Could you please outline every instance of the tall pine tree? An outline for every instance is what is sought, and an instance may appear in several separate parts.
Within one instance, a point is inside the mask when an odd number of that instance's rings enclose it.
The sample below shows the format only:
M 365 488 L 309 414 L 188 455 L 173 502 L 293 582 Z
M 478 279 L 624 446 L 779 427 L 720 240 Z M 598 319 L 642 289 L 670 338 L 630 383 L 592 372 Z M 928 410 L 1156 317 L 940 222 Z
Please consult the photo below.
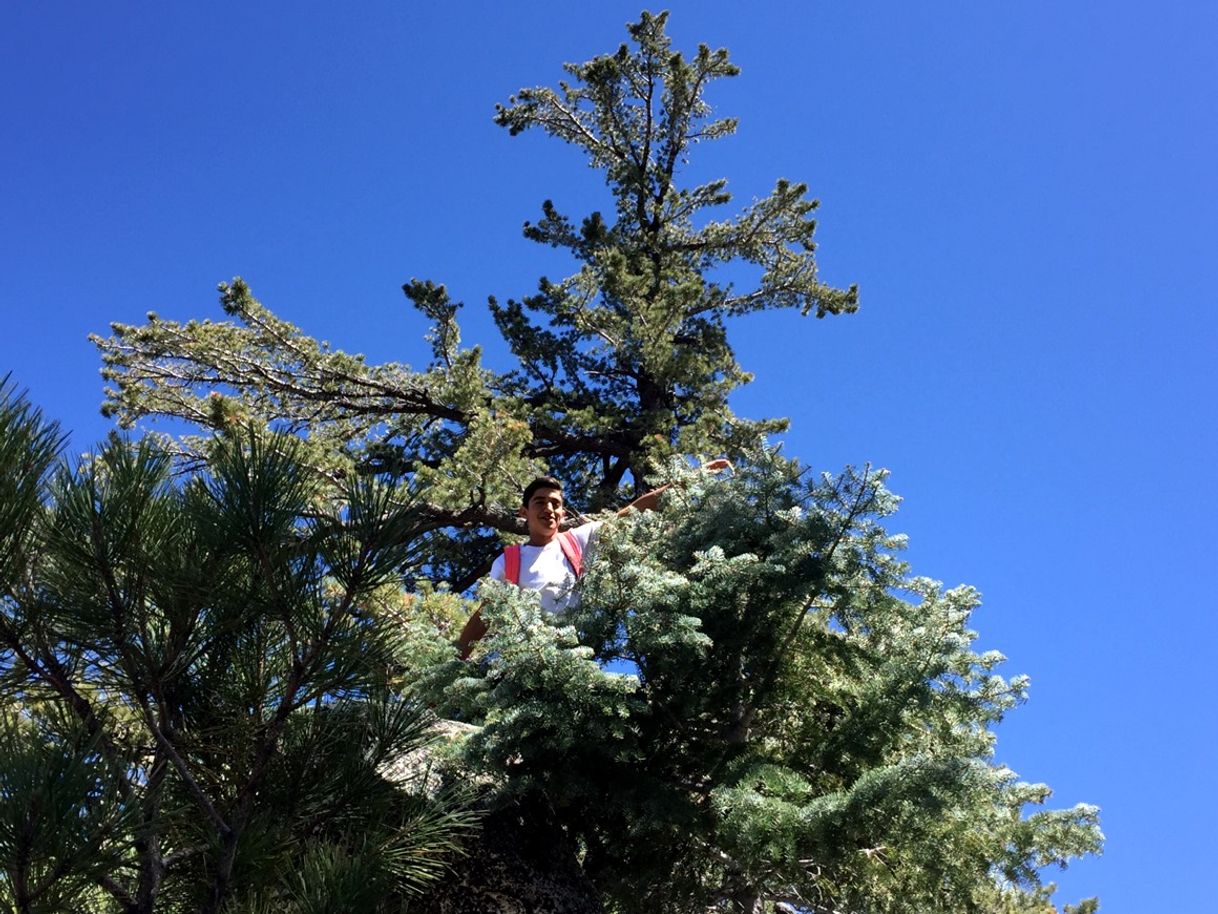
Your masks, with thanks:
M 423 372 L 398 364 L 369 366 L 359 357 L 331 351 L 263 307 L 240 279 L 221 288 L 221 303 L 234 322 L 149 320 L 143 327 L 115 324 L 113 337 L 97 339 L 111 386 L 104 409 L 128 426 L 148 416 L 171 416 L 216 429 L 251 420 L 304 436 L 317 469 L 333 475 L 391 469 L 424 488 L 440 529 L 429 538 L 434 573 L 463 588 L 497 548 L 492 539 L 469 532 L 474 525 L 513 531 L 517 492 L 539 469 L 561 474 L 573 501 L 587 510 L 617 505 L 649 487 L 652 465 L 678 453 L 737 454 L 760 434 L 785 429 L 785 419 L 747 420 L 733 415 L 727 397 L 750 377 L 736 362 L 726 334 L 728 318 L 765 309 L 788 308 L 821 316 L 855 311 L 858 295 L 819 282 L 814 255 L 815 208 L 805 185 L 780 179 L 772 193 L 736 214 L 712 220 L 731 200 L 724 179 L 693 187 L 681 186 L 680 170 L 697 145 L 732 134 L 735 121 L 712 118 L 704 94 L 716 81 L 738 73 L 725 51 L 701 47 L 691 60 L 671 49 L 663 15 L 645 15 L 629 29 L 635 46 L 567 68 L 573 81 L 559 89 L 524 89 L 497 113 L 497 121 L 514 133 L 535 127 L 580 147 L 604 176 L 616 204 L 613 215 L 594 212 L 576 222 L 545 202 L 541 220 L 525 225 L 527 239 L 570 250 L 580 269 L 564 281 L 541 279 L 537 294 L 490 304 L 499 328 L 519 361 L 519 369 L 500 377 L 482 368 L 478 349 L 461 348 L 458 309 L 441 285 L 416 279 L 403 287 L 410 300 L 430 321 L 434 362 Z M 714 281 L 715 270 L 735 262 L 754 266 L 760 277 L 755 287 L 740 290 Z M 200 443 L 186 440 L 184 453 L 200 455 Z
M 821 284 L 814 257 L 815 204 L 802 184 L 779 180 L 771 194 L 732 215 L 725 181 L 686 187 L 681 170 L 698 145 L 733 133 L 735 121 L 712 118 L 705 93 L 737 72 L 725 51 L 673 52 L 662 15 L 643 14 L 617 52 L 567 67 L 568 83 L 522 91 L 498 110 L 497 121 L 513 133 L 536 128 L 580 148 L 608 182 L 614 211 L 571 218 L 547 202 L 525 237 L 572 253 L 577 272 L 490 308 L 520 366 L 503 376 L 489 371 L 461 340 L 457 304 L 433 281 L 410 281 L 404 292 L 431 323 L 432 364 L 421 371 L 397 364 L 375 366 L 314 341 L 258 303 L 240 279 L 221 288 L 227 322 L 150 320 L 98 340 L 109 382 L 106 409 L 126 426 L 157 415 L 187 419 L 205 433 L 167 445 L 190 468 L 227 460 L 232 436 L 275 429 L 296 439 L 294 465 L 308 467 L 321 492 L 344 493 L 371 479 L 388 488 L 383 512 L 409 512 L 395 545 L 401 603 L 438 608 L 407 617 L 397 667 L 409 692 L 474 727 L 435 759 L 450 777 L 477 784 L 486 818 L 468 862 L 427 896 L 430 911 L 495 911 L 505 904 L 568 911 L 1039 911 L 1050 907 L 1038 870 L 1100 848 L 1095 809 L 1035 810 L 1049 794 L 995 763 L 993 725 L 1024 695 L 1025 681 L 995 674 L 1000 655 L 973 652 L 968 620 L 977 595 L 911 576 L 883 524 L 895 505 L 874 470 L 817 478 L 757 443 L 785 420 L 737 418 L 727 399 L 749 376 L 732 354 L 730 319 L 761 309 L 785 308 L 820 317 L 854 311 L 857 292 Z M 479 592 L 493 632 L 476 664 L 458 663 L 444 637 L 459 602 L 419 576 L 463 592 L 518 525 L 514 515 L 520 486 L 543 468 L 561 474 L 577 507 L 617 507 L 643 486 L 673 481 L 659 513 L 607 526 L 584 581 L 581 606 L 555 626 L 528 593 L 489 584 Z M 719 483 L 686 472 L 683 460 L 698 453 L 730 455 L 738 472 Z M 759 278 L 743 290 L 717 280 L 734 263 Z M 612 662 L 626 662 L 629 676 L 604 671 Z
M 114 440 L 75 467 L 56 464 L 62 436 L 6 382 L 0 394 L 0 905 L 19 914 L 52 914 L 72 910 L 142 914 L 173 912 L 361 910 L 392 913 L 439 878 L 473 820 L 458 797 L 437 793 L 398 760 L 429 743 L 430 714 L 401 695 L 394 673 L 404 665 L 403 625 L 377 591 L 391 587 L 418 514 L 381 481 L 358 478 L 343 492 L 330 490 L 296 459 L 294 438 L 237 434 L 217 442 L 206 468 L 184 479 L 173 478 L 170 459 L 152 443 Z

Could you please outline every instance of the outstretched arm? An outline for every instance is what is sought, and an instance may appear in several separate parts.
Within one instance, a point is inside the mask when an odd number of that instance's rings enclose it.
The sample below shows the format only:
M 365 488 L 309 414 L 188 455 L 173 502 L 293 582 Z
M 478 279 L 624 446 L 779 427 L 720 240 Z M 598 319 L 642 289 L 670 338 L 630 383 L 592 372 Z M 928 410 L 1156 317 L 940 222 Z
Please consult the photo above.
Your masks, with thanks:
M 647 492 L 616 513 L 618 517 L 622 517 L 629 513 L 632 509 L 641 511 L 654 510 L 658 505 L 660 495 L 672 484 L 668 484 Z M 715 473 L 731 468 L 731 462 L 726 459 L 716 459 L 702 465 L 701 469 L 706 472 Z
M 470 656 L 473 645 L 484 637 L 488 630 L 488 626 L 482 618 L 480 609 L 473 613 L 461 631 L 456 644 L 460 659 L 465 660 Z M 617 517 L 623 517 L 632 510 L 654 510 L 658 505 L 660 494 L 670 486 L 666 485 L 646 493 L 618 512 Z M 716 459 L 705 464 L 700 468 L 706 472 L 717 473 L 732 467 L 731 462 L 725 459 Z

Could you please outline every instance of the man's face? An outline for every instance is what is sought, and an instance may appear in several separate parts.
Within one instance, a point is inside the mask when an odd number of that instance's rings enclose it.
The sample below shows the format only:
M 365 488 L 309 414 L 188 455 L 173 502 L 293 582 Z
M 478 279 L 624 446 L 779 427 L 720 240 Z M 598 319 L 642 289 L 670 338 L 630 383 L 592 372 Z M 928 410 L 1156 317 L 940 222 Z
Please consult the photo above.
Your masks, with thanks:
M 526 521 L 529 534 L 529 542 L 533 545 L 543 545 L 551 541 L 557 534 L 564 516 L 563 497 L 561 490 L 550 488 L 540 488 L 532 494 L 527 505 L 521 509 Z

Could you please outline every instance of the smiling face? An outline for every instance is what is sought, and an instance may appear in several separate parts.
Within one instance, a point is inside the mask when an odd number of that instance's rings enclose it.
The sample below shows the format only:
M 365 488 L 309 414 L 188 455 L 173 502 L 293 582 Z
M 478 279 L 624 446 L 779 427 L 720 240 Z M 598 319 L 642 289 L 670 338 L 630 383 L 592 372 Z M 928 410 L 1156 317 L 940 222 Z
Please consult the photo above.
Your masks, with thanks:
M 529 536 L 529 544 L 536 546 L 546 545 L 557 536 L 564 515 L 563 494 L 560 489 L 550 488 L 539 488 L 530 494 L 528 502 L 522 507 L 521 512 L 526 520 Z

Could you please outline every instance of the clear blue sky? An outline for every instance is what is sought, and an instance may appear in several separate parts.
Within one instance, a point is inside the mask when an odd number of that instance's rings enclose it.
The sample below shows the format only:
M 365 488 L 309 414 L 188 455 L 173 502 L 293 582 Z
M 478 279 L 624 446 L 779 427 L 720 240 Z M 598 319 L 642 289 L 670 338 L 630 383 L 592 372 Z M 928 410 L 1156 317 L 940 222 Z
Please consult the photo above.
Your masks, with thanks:
M 1165 4 L 1028 2 L 786 3 L 672 2 L 676 43 L 728 45 L 744 73 L 710 96 L 718 112 L 740 117 L 739 136 L 698 150 L 697 175 L 727 175 L 741 202 L 766 192 L 778 176 L 807 181 L 821 200 L 821 274 L 828 282 L 861 284 L 861 313 L 820 323 L 783 313 L 746 319 L 734 327 L 740 359 L 758 378 L 735 402 L 743 415 L 791 415 L 787 451 L 824 470 L 866 461 L 887 467 L 906 503 L 894 526 L 910 534 L 916 572 L 980 587 L 987 600 L 975 620 L 983 644 L 1010 656 L 1007 672 L 1032 676 L 1032 699 L 1001 727 L 998 757 L 1026 778 L 1052 784 L 1057 805 L 1101 804 L 1108 853 L 1057 876 L 1063 901 L 1099 892 L 1106 912 L 1212 911 L 1215 724 L 1214 472 L 1218 179 L 1218 5 L 1196 0 Z M 218 317 L 215 283 L 242 274 L 267 304 L 311 333 L 375 360 L 425 361 L 422 327 L 398 289 L 412 275 L 440 280 L 467 303 L 465 335 L 502 362 L 482 302 L 532 291 L 538 274 L 563 275 L 569 265 L 518 235 L 547 196 L 576 215 L 603 203 L 598 178 L 573 151 L 535 134 L 513 139 L 490 123 L 493 105 L 521 86 L 555 82 L 560 63 L 616 48 L 637 3 L 156 3 L 7 3 L 0 7 L 0 305 L 5 319 L 0 361 L 85 448 L 105 432 L 96 357 L 85 336 L 153 309 L 170 318 Z

